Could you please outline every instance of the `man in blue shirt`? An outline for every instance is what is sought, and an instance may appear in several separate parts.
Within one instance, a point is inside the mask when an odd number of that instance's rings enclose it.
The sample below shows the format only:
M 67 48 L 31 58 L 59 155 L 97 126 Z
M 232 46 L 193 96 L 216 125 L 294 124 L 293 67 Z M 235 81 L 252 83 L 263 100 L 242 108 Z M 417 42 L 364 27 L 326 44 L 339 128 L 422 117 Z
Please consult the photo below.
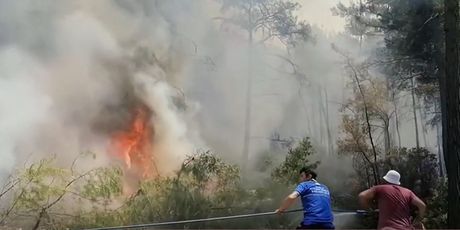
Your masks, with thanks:
M 297 197 L 301 196 L 301 199 L 304 211 L 304 218 L 300 225 L 297 229 L 334 229 L 333 220 L 330 198 L 330 193 L 327 187 L 321 184 L 316 181 L 317 174 L 313 171 L 303 167 L 300 172 L 300 180 L 301 182 L 297 187 L 294 192 L 287 196 L 281 205 L 276 211 L 278 213 L 284 212 L 287 208 L 293 204 Z

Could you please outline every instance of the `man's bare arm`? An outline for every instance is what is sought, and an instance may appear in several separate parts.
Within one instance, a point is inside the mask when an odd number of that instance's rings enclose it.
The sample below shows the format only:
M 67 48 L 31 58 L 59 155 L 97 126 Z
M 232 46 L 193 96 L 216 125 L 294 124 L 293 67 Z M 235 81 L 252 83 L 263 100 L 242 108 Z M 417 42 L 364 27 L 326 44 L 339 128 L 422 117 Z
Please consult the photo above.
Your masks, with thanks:
M 414 194 L 413 193 L 411 204 L 417 207 L 418 209 L 418 219 L 421 221 L 423 218 L 425 214 L 426 210 L 426 204 L 418 197 Z
M 278 213 L 284 212 L 284 211 L 292 205 L 299 195 L 299 193 L 295 191 L 286 197 L 280 206 L 276 211 Z
M 369 189 L 364 191 L 360 193 L 358 197 L 360 205 L 363 209 L 370 209 L 371 205 L 371 201 L 373 200 L 375 196 L 375 192 L 373 188 L 371 188 Z

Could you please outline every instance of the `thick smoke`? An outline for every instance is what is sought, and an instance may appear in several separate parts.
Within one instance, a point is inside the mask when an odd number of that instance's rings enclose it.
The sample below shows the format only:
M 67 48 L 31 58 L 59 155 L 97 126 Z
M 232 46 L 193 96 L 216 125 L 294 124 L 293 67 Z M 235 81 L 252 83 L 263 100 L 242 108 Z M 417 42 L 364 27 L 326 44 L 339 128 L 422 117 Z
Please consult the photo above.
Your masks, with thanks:
M 85 1 L 76 3 L 49 1 L 38 4 L 31 2 L 2 2 L 0 27 L 3 32 L 0 36 L 0 86 L 2 96 L 0 102 L 1 119 L 0 128 L 1 153 L 4 160 L 0 168 L 5 175 L 16 165 L 28 160 L 34 160 L 47 156 L 55 155 L 60 162 L 67 163 L 83 151 L 97 152 L 98 158 L 89 165 L 92 167 L 109 163 L 107 150 L 112 132 L 125 128 L 136 105 L 141 104 L 147 105 L 153 112 L 152 119 L 155 131 L 154 144 L 154 156 L 162 167 L 161 171 L 167 172 L 174 168 L 187 153 L 191 153 L 200 143 L 199 133 L 189 131 L 185 123 L 194 107 L 181 110 L 177 103 L 183 101 L 180 91 L 174 84 L 183 65 L 181 58 L 176 58 L 169 52 L 173 47 L 170 26 L 154 7 L 138 3 L 126 6 L 116 1 Z
M 359 56 L 369 50 L 359 48 L 358 42 L 345 35 L 324 35 L 318 27 L 313 29 L 312 39 L 286 52 L 283 46 L 275 41 L 256 46 L 249 64 L 246 34 L 240 29 L 215 19 L 221 16 L 219 1 L 209 0 L 185 1 L 168 0 L 148 1 L 118 1 L 101 0 L 72 2 L 54 1 L 0 1 L 0 110 L 0 153 L 3 160 L 0 167 L 4 175 L 25 161 L 55 155 L 62 164 L 67 164 L 81 152 L 88 151 L 97 153 L 97 159 L 84 165 L 91 167 L 109 164 L 113 161 L 107 150 L 112 133 L 125 129 L 135 107 L 140 104 L 148 106 L 152 113 L 154 157 L 162 173 L 166 174 L 177 167 L 185 156 L 207 148 L 228 160 L 240 163 L 243 143 L 246 87 L 249 72 L 253 77 L 250 156 L 253 162 L 258 162 L 258 153 L 273 147 L 273 133 L 279 133 L 281 137 L 291 137 L 297 140 L 309 135 L 322 156 L 332 153 L 338 133 L 340 105 L 349 93 L 344 90 L 347 80 L 343 72 L 342 59 L 330 47 L 331 42 L 350 51 L 360 50 Z
M 46 1 L 39 4 L 32 1 L 1 3 L 0 42 L 2 97 L 0 106 L 2 118 L 0 138 L 3 158 L 8 160 L 8 164 L 3 164 L 2 169 L 5 173 L 26 160 L 34 160 L 54 154 L 64 164 L 81 152 L 88 151 L 96 152 L 99 156 L 92 166 L 108 163 L 107 147 L 112 133 L 125 127 L 135 106 L 140 103 L 148 106 L 151 110 L 155 136 L 153 142 L 156 161 L 168 171 L 176 166 L 184 156 L 200 149 L 210 148 L 231 160 L 238 161 L 241 152 L 248 64 L 245 38 L 232 27 L 221 27 L 220 22 L 211 18 L 219 15 L 218 3 L 214 1 L 185 2 L 173 1 L 86 1 L 76 2 Z M 285 106 L 293 96 L 288 90 L 296 82 L 277 72 L 266 68 L 267 65 L 275 66 L 284 64 L 272 57 L 279 50 L 257 47 L 251 67 L 255 77 L 253 101 L 253 132 L 251 153 L 255 153 L 268 146 L 267 138 L 284 118 Z
M 312 39 L 288 50 L 276 41 L 256 45 L 249 61 L 247 35 L 243 30 L 214 19 L 221 16 L 219 0 L 147 0 L 129 1 L 121 0 L 43 1 L 24 0 L 20 1 L 0 1 L 0 158 L 0 179 L 4 178 L 16 167 L 46 157 L 55 156 L 61 165 L 68 166 L 80 152 L 96 152 L 97 158 L 81 163 L 80 167 L 90 168 L 112 164 L 116 160 L 108 151 L 113 134 L 126 128 L 134 110 L 140 105 L 147 106 L 151 111 L 153 158 L 160 174 L 167 175 L 175 170 L 187 155 L 209 149 L 230 162 L 241 163 L 244 133 L 247 83 L 248 73 L 253 77 L 250 154 L 251 167 L 255 167 L 262 160 L 258 157 L 266 150 L 278 155 L 273 158 L 281 162 L 287 150 L 278 151 L 286 139 L 297 141 L 308 135 L 318 153 L 314 160 L 320 160 L 319 180 L 329 186 L 333 192 L 346 193 L 353 188 L 342 186 L 347 177 L 353 173 L 350 158 L 337 156 L 335 143 L 339 136 L 340 114 L 339 109 L 351 94 L 347 89 L 351 81 L 343 70 L 343 59 L 331 47 L 331 43 L 349 52 L 359 61 L 366 60 L 382 42 L 380 38 L 366 40 L 361 47 L 358 41 L 345 34 L 327 34 L 320 28 L 312 27 Z M 413 123 L 401 122 L 402 146 L 414 146 Z M 250 172 L 246 177 L 258 182 L 269 173 Z M 401 118 L 410 120 L 410 106 L 401 109 Z M 299 1 L 311 8 L 311 1 Z M 312 13 L 311 17 L 327 17 Z

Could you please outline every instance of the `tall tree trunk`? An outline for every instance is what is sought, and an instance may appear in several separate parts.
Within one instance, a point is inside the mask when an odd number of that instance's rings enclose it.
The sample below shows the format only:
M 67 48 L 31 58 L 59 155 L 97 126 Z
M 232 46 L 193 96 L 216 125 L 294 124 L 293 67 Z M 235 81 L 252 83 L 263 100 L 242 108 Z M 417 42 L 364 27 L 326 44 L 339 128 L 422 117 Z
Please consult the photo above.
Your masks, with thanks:
M 348 65 L 351 69 L 353 73 L 353 77 L 356 84 L 356 86 L 362 98 L 364 107 L 364 114 L 363 114 L 366 122 L 367 130 L 367 135 L 368 135 L 372 150 L 373 158 L 372 166 L 374 179 L 374 184 L 376 185 L 380 183 L 380 178 L 378 169 L 377 164 L 377 157 L 378 155 L 373 136 L 372 131 L 372 127 L 371 125 L 369 112 L 367 102 L 360 81 L 358 77 L 358 73 L 350 59 L 347 59 L 347 63 Z
M 398 147 L 401 148 L 401 137 L 399 127 L 399 115 L 398 111 L 397 102 L 395 97 L 395 93 L 393 91 L 392 96 L 392 101 L 394 109 L 395 117 L 395 123 L 396 129 L 398 140 Z
M 447 165 L 446 165 L 448 177 L 448 228 L 453 228 L 460 229 L 460 175 L 460 92 L 458 39 L 459 35 L 458 29 L 459 15 L 459 0 L 444 0 L 445 14 L 445 73 L 445 77 L 441 79 L 442 110 L 443 116 L 443 149 Z
M 444 156 L 442 150 L 442 128 L 440 123 L 438 122 L 436 122 L 436 135 L 438 156 L 439 172 L 439 173 L 441 177 L 445 177 L 446 176 L 446 172 Z M 439 108 L 438 103 L 436 100 L 434 104 L 435 108 L 435 111 L 439 111 Z
M 418 106 L 417 107 L 420 118 L 420 125 L 422 129 L 422 138 L 424 143 L 424 147 L 427 148 L 429 145 L 426 135 L 427 133 L 426 124 L 425 126 L 426 119 L 426 115 L 424 111 L 422 111 L 422 105 L 419 98 L 417 97 L 416 96 L 416 101 Z
M 252 71 L 252 67 L 251 62 L 252 64 L 253 42 L 253 33 L 251 25 L 252 25 L 252 7 L 250 7 L 248 13 L 249 21 L 248 38 L 249 36 L 248 45 L 248 66 L 247 87 L 246 96 L 245 100 L 246 104 L 245 121 L 244 128 L 244 138 L 242 158 L 242 173 L 246 173 L 249 156 L 250 143 L 251 131 L 251 121 L 252 99 L 252 80 L 253 76 Z
M 310 116 L 311 114 L 312 128 L 312 138 L 316 141 L 320 140 L 320 125 L 318 125 L 318 119 L 320 119 L 321 115 L 317 113 L 321 111 L 311 111 Z M 312 90 L 308 90 L 307 95 L 308 99 L 310 102 L 310 108 L 316 108 L 316 106 L 317 100 L 315 100 L 318 96 L 316 90 L 313 88 Z
M 313 132 L 312 129 L 312 123 L 310 117 L 309 111 L 307 108 L 307 102 L 304 98 L 302 93 L 302 89 L 299 89 L 298 94 L 299 95 L 300 103 L 303 109 L 305 114 L 306 125 L 307 135 L 311 137 Z
M 362 18 L 363 9 L 364 5 L 362 2 L 362 0 L 360 0 L 359 3 L 359 10 L 358 17 L 361 18 Z M 359 34 L 359 47 L 361 51 L 362 48 L 362 44 L 364 36 L 364 33 L 361 32 L 360 36 Z
M 242 168 L 243 172 L 246 172 L 247 165 L 249 158 L 250 139 L 251 133 L 251 123 L 252 91 L 252 79 L 251 72 L 253 71 L 248 71 L 247 89 L 245 101 L 246 101 L 246 108 L 244 129 L 244 136 L 243 151 Z M 251 69 L 251 67 L 248 68 Z
M 322 87 L 320 86 L 318 86 L 317 90 L 317 94 L 318 98 L 317 102 L 319 113 L 319 118 L 318 125 L 319 129 L 320 141 L 321 145 L 324 144 L 324 123 L 325 113 L 323 105 L 322 96 Z
M 326 136 L 326 140 L 327 144 L 328 154 L 332 154 L 333 152 L 332 136 L 331 135 L 329 122 L 328 99 L 327 91 L 322 87 L 318 87 L 319 89 L 319 107 L 321 115 L 320 118 L 322 129 L 323 130 L 323 126 L 326 132 L 324 135 Z M 323 136 L 323 132 L 322 130 L 320 134 L 322 136 Z M 324 98 L 323 95 L 323 91 L 324 93 Z
M 369 188 L 373 186 L 372 181 L 371 183 L 371 178 L 370 176 L 368 167 L 365 167 L 366 176 L 367 180 L 367 187 Z
M 389 114 L 384 114 L 383 120 L 384 126 L 384 139 L 385 155 L 387 155 L 390 151 L 392 147 L 392 136 L 390 133 L 390 127 L 391 115 Z M 389 78 L 385 78 L 385 92 L 386 90 L 385 98 L 388 102 L 392 100 L 392 91 L 388 90 L 390 89 L 390 83 Z
M 419 148 L 420 148 L 419 134 L 418 126 L 418 122 L 416 110 L 415 92 L 415 87 L 414 78 L 412 75 L 412 71 L 410 72 L 411 80 L 411 86 L 412 106 L 413 113 L 414 119 L 415 133 L 416 143 L 416 147 Z
M 390 133 L 389 125 L 390 125 L 388 117 L 384 117 L 382 120 L 383 120 L 384 130 L 384 147 L 385 155 L 389 153 L 391 148 Z
M 327 91 L 328 90 L 324 89 L 325 99 L 325 108 L 326 122 L 327 133 L 328 143 L 328 152 L 330 156 L 334 151 L 334 149 L 332 137 L 330 128 L 329 111 L 328 96 Z

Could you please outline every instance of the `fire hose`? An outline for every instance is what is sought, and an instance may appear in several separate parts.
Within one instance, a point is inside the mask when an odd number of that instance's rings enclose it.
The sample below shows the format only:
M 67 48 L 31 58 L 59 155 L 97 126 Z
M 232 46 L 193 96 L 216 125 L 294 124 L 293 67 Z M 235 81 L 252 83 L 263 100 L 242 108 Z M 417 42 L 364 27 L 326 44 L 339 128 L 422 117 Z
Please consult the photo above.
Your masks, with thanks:
M 228 216 L 214 217 L 198 219 L 185 220 L 154 223 L 142 224 L 132 225 L 120 226 L 106 227 L 86 229 L 84 230 L 101 230 L 124 229 L 143 228 L 154 227 L 165 226 L 169 225 L 188 224 L 193 223 L 206 222 L 222 220 L 236 219 L 254 217 L 273 215 L 278 214 L 274 211 L 268 212 L 249 214 L 236 215 Z M 366 215 L 371 212 L 363 210 L 352 210 L 354 211 L 346 210 L 333 210 L 334 212 L 349 213 L 357 215 Z M 294 209 L 292 210 L 284 211 L 283 213 L 303 212 L 303 209 Z

